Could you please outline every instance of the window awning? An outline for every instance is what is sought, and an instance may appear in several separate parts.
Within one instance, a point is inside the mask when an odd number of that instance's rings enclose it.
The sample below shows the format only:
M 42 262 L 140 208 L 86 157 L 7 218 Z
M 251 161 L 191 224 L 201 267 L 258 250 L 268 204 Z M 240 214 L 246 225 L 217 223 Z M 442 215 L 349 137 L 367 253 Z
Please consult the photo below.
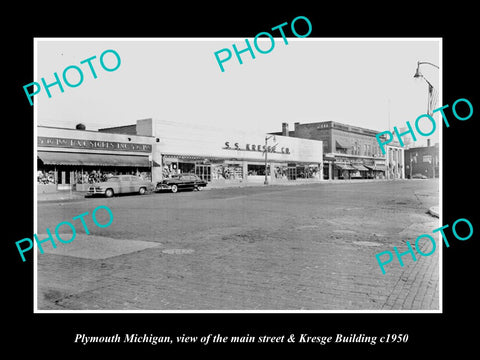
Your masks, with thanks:
M 61 152 L 54 152 L 38 151 L 37 157 L 45 164 L 52 165 L 75 165 L 98 166 L 115 166 L 150 167 L 149 156 L 120 155 L 104 154 L 77 153 Z
M 341 143 L 337 140 L 336 141 L 336 148 L 339 149 L 339 148 L 342 149 L 348 149 L 348 147 Z
M 387 170 L 386 166 L 382 165 L 370 166 L 372 165 L 364 165 L 368 168 L 372 170 L 381 171 L 385 171 Z
M 368 171 L 369 169 L 363 165 L 361 164 L 353 164 L 352 166 L 358 170 L 363 171 Z
M 340 164 L 336 163 L 335 165 L 338 167 L 342 170 L 357 170 L 357 169 L 348 164 Z

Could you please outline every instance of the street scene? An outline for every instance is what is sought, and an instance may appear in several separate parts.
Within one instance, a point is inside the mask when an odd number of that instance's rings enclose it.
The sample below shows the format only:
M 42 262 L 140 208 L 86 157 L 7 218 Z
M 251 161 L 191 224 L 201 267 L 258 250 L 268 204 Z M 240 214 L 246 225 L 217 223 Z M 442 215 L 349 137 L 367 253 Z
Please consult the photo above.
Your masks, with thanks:
M 442 146 L 441 93 L 441 38 L 307 39 L 294 35 L 287 44 L 282 37 L 255 38 L 251 49 L 249 39 L 105 39 L 99 42 L 86 39 L 38 39 L 35 44 L 41 81 L 24 85 L 28 101 L 33 99 L 38 110 L 34 164 L 37 206 L 36 233 L 45 253 L 37 253 L 35 310 L 44 311 L 321 311 L 441 311 L 441 246 L 422 240 L 416 262 L 407 252 L 409 243 L 439 227 Z M 447 110 L 449 118 L 465 119 L 466 100 L 456 108 L 453 102 Z M 47 228 L 52 232 L 57 248 L 48 239 Z M 267 45 L 277 50 L 263 57 Z M 382 253 L 383 269 L 375 255 Z M 301 16 L 295 24 L 309 23 Z M 399 262 L 394 249 L 404 254 Z M 219 50 L 224 71 L 219 70 Z M 228 53 L 236 56 L 225 63 Z
M 45 197 L 38 201 L 38 238 L 46 238 L 45 228 L 49 227 L 52 232 L 56 224 L 103 205 L 111 209 L 114 219 L 108 228 L 98 228 L 88 216 L 84 219 L 91 234 L 86 234 L 82 226 L 76 223 L 77 237 L 69 244 L 57 243 L 56 250 L 47 242 L 43 244 L 44 254 L 37 253 L 37 306 L 39 310 L 322 310 L 439 310 L 439 251 L 428 257 L 418 256 L 415 263 L 410 256 L 403 256 L 403 268 L 396 259 L 386 266 L 386 275 L 382 274 L 375 257 L 377 253 L 397 247 L 402 252 L 407 250 L 405 242 L 413 243 L 416 238 L 440 226 L 438 218 L 429 213 L 429 209 L 439 205 L 439 178 L 433 179 L 336 181 L 306 184 L 208 188 L 198 191 L 158 192 L 107 197 L 82 197 L 49 200 Z M 98 214 L 100 224 L 108 221 Z M 67 240 L 71 234 L 60 235 Z

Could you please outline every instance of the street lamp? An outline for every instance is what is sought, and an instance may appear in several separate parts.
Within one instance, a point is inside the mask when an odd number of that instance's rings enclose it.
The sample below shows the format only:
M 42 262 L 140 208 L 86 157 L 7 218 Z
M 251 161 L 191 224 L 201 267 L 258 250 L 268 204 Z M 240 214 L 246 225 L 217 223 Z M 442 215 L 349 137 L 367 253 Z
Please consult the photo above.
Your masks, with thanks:
M 417 66 L 416 71 L 413 77 L 417 79 L 419 78 L 423 78 L 427 83 L 429 87 L 429 96 L 430 94 L 432 89 L 434 89 L 434 87 L 425 77 L 421 72 L 420 69 L 420 65 L 421 65 L 425 64 L 430 65 L 438 69 L 440 68 L 438 66 L 434 64 L 429 62 L 425 62 L 417 61 Z M 428 111 L 430 115 L 430 107 L 428 106 L 427 112 Z
M 433 87 L 433 86 L 424 76 L 421 72 L 420 69 L 420 65 L 427 64 L 435 67 L 438 69 L 440 68 L 436 65 L 432 63 L 423 61 L 424 62 L 418 61 L 417 62 L 417 68 L 415 73 L 414 78 L 422 78 L 427 82 L 429 86 Z
M 422 61 L 417 61 L 417 66 L 416 71 L 413 77 L 416 78 L 422 78 L 427 82 L 428 86 L 428 98 L 427 111 L 428 115 L 433 115 L 432 108 L 433 110 L 433 99 L 435 96 L 433 90 L 434 90 L 434 86 L 429 82 L 421 72 L 420 69 L 420 65 L 429 65 L 439 69 L 439 66 L 436 65 L 430 62 Z M 435 168 L 433 165 L 433 178 L 435 178 Z
M 268 185 L 267 170 L 267 152 L 268 154 L 267 147 L 267 143 L 269 139 L 273 137 L 273 140 L 275 143 L 276 139 L 274 135 L 270 135 L 265 137 L 265 147 L 264 151 L 265 155 L 265 176 L 264 185 Z M 273 147 L 277 145 L 276 143 Z

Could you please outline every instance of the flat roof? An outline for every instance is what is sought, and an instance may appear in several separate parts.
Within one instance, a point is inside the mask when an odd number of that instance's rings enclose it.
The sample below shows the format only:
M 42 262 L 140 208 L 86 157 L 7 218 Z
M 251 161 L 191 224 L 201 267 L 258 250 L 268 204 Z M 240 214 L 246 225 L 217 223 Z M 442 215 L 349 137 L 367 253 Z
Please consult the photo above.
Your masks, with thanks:
M 79 132 L 87 132 L 103 134 L 115 134 L 117 133 L 100 132 L 102 131 L 94 130 L 81 129 L 71 128 L 59 127 L 53 126 L 37 125 L 37 128 L 48 128 L 52 129 L 69 130 Z M 144 137 L 155 138 L 155 136 L 142 135 L 134 134 L 125 134 L 119 133 L 116 135 L 129 135 L 133 136 Z
M 335 121 L 330 121 L 323 121 L 317 122 L 305 123 L 295 122 L 294 125 L 315 125 L 326 124 L 339 125 L 343 127 L 349 128 L 350 131 L 354 130 L 353 131 L 357 130 L 370 132 L 375 134 L 379 132 L 378 130 L 370 129 L 354 125 L 353 125 L 342 123 Z

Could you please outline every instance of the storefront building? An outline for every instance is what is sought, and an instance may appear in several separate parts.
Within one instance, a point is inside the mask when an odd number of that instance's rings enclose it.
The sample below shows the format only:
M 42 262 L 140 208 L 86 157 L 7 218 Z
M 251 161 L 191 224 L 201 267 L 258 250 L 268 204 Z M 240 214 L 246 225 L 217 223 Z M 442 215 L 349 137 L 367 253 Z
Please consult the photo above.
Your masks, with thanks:
M 404 148 L 398 144 L 393 144 L 396 142 L 392 142 L 392 143 L 386 146 L 386 157 L 387 169 L 386 178 L 390 180 L 397 179 L 405 179 L 405 163 Z
M 282 124 L 282 132 L 276 133 L 285 136 L 300 138 L 321 140 L 323 144 L 324 158 L 324 179 L 369 179 L 378 178 L 382 179 L 387 178 L 387 161 L 386 156 L 382 155 L 381 151 L 375 136 L 378 132 L 377 131 L 331 121 L 302 124 L 295 122 L 293 131 L 289 131 L 287 122 Z
M 439 145 L 437 142 L 434 146 L 430 146 L 430 142 L 428 140 L 428 145 L 425 147 L 416 147 L 410 148 L 405 150 L 405 167 L 406 177 L 409 178 L 420 175 L 423 175 L 429 178 L 439 177 Z
M 231 129 L 212 128 L 196 125 L 150 119 L 137 120 L 136 131 L 138 135 L 152 136 L 160 140 L 155 144 L 152 156 L 156 163 L 160 165 L 152 168 L 153 178 L 159 180 L 177 173 L 194 173 L 204 180 L 216 184 L 229 183 L 264 182 L 266 176 L 268 183 L 276 183 L 288 181 L 317 181 L 322 179 L 322 166 L 323 150 L 321 141 L 308 140 L 239 131 Z
M 258 182 L 278 183 L 292 181 L 319 181 L 323 179 L 323 146 L 321 141 L 302 139 L 282 136 L 223 129 L 151 119 L 142 119 L 131 125 L 100 129 L 96 131 L 89 131 L 82 128 L 70 129 L 38 126 L 37 131 L 37 179 L 39 192 L 66 190 L 86 191 L 90 183 L 104 180 L 113 174 L 133 174 L 155 183 L 174 174 L 183 173 L 193 173 L 212 184 Z
M 148 136 L 143 136 L 105 133 L 86 130 L 81 124 L 74 129 L 39 126 L 37 128 L 37 141 L 36 145 L 37 155 L 36 163 L 37 189 L 39 193 L 52 192 L 59 190 L 70 190 L 86 191 L 90 183 L 104 180 L 109 176 L 116 174 L 133 174 L 147 180 L 151 180 L 152 153 L 155 138 Z

